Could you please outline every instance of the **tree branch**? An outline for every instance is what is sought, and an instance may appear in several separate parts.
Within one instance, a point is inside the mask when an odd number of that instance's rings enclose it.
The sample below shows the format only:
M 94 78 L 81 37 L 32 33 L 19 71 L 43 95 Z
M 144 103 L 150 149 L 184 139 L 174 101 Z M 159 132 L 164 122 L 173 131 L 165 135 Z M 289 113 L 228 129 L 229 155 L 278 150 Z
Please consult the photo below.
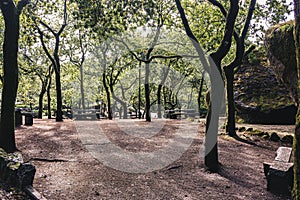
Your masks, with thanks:
M 199 43 L 199 42 L 196 37 L 193 33 L 191 29 L 188 21 L 186 17 L 185 12 L 181 4 L 180 0 L 175 0 L 177 8 L 180 14 L 181 19 L 182 21 L 187 35 L 191 41 L 193 45 L 197 51 L 199 58 L 204 68 L 207 72 L 209 72 L 208 63 L 205 56 L 204 52 Z
M 57 34 L 52 28 L 42 21 L 40 21 L 40 24 L 43 26 L 49 31 L 56 37 Z
M 22 0 L 18 2 L 17 7 L 16 6 L 19 15 L 20 15 L 23 9 L 29 2 L 29 0 Z
M 253 13 L 255 9 L 256 0 L 251 0 L 250 5 L 248 11 L 247 18 L 242 31 L 241 37 L 242 41 L 243 39 L 244 41 L 247 34 L 250 24 L 253 14 Z
M 45 44 L 44 39 L 44 35 L 43 33 L 37 25 L 36 25 L 39 35 L 40 40 L 42 44 L 42 47 L 46 54 L 49 59 L 53 65 L 53 66 L 57 65 L 56 64 L 54 59 L 51 55 L 48 49 Z M 56 71 L 56 68 L 54 67 L 55 69 Z
M 210 3 L 219 8 L 224 17 L 228 16 L 227 15 L 227 12 L 222 4 L 216 0 L 208 0 Z
M 218 67 L 219 65 L 220 67 L 222 59 L 226 56 L 229 51 L 231 46 L 232 38 L 234 31 L 234 27 L 236 19 L 239 9 L 238 1 L 236 0 L 230 0 L 230 8 L 228 13 L 226 17 L 226 22 L 224 35 L 220 46 L 219 47 L 215 52 L 211 54 L 211 56 Z
M 236 39 L 236 56 L 232 63 L 229 64 L 228 67 L 232 67 L 233 68 L 237 67 L 242 64 L 242 61 L 245 55 L 245 39 L 250 23 L 254 10 L 256 2 L 256 0 L 251 0 L 247 16 L 247 20 L 246 20 L 243 28 L 242 33 L 240 37 Z M 247 49 L 252 51 L 253 49 L 251 50 L 251 48 Z

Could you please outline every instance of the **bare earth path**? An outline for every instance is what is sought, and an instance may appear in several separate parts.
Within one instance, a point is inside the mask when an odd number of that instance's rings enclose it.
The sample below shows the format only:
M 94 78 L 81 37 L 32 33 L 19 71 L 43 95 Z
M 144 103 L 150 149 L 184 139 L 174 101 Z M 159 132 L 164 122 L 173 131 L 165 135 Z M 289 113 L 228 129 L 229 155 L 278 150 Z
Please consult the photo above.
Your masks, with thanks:
M 266 182 L 263 171 L 262 162 L 273 160 L 276 149 L 284 144 L 267 141 L 259 138 L 252 138 L 256 145 L 249 145 L 224 136 L 219 136 L 219 159 L 222 166 L 220 172 L 216 174 L 209 173 L 204 169 L 203 159 L 199 157 L 199 150 L 203 141 L 204 133 L 204 125 L 201 121 L 199 134 L 190 147 L 177 161 L 162 169 L 153 172 L 143 173 L 129 173 L 107 167 L 93 157 L 83 144 L 77 131 L 74 121 L 66 120 L 62 123 L 58 123 L 53 120 L 34 120 L 34 126 L 23 126 L 16 130 L 17 146 L 23 154 L 25 160 L 29 160 L 38 168 L 35 176 L 34 187 L 48 199 L 84 199 L 169 199 L 229 199 L 266 200 L 287 199 L 275 196 L 266 190 Z M 167 121 L 158 135 L 143 140 L 125 133 L 114 122 L 104 120 L 96 122 L 102 128 L 109 139 L 115 144 L 128 151 L 136 152 L 141 151 L 152 151 L 165 145 L 172 136 L 177 120 Z M 145 122 L 136 121 L 139 127 L 148 126 Z

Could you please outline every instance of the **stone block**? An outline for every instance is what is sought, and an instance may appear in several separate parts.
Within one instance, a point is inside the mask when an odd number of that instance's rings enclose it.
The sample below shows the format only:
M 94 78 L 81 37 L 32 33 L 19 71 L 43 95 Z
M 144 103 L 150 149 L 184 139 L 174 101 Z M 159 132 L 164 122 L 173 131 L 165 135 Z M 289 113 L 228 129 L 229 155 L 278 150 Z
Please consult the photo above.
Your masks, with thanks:
M 11 186 L 16 187 L 21 189 L 29 185 L 32 185 L 34 177 L 36 170 L 34 166 L 32 164 L 28 163 L 24 163 L 21 155 L 19 152 L 13 153 L 7 153 L 2 149 L 0 147 L 0 180 L 7 184 Z

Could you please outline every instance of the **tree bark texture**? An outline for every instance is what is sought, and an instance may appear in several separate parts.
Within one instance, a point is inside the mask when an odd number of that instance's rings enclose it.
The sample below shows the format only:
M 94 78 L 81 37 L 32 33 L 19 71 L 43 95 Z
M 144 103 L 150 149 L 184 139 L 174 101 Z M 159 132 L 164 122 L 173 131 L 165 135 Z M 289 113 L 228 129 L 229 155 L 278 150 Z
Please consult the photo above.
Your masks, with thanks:
M 4 36 L 3 51 L 3 84 L 2 95 L 1 110 L 0 133 L 0 146 L 7 152 L 12 152 L 16 151 L 15 136 L 15 105 L 16 97 L 18 86 L 18 60 L 17 62 L 18 54 L 19 26 L 19 16 L 23 8 L 28 2 L 23 0 L 19 1 L 17 6 L 15 5 L 13 0 L 2 0 L 0 3 L 0 7 L 4 18 L 5 26 Z
M 150 68 L 150 63 L 146 63 L 145 68 L 146 66 L 145 81 L 145 86 L 144 84 L 145 90 L 145 110 L 146 120 L 147 122 L 151 122 L 151 118 L 150 105 L 150 88 L 149 84 Z
M 300 145 L 300 108 L 298 105 L 298 110 L 296 118 L 296 124 L 294 138 L 293 146 L 294 156 L 294 176 L 293 195 L 293 199 L 296 200 L 300 200 Z M 300 0 L 294 0 L 294 7 L 295 19 L 294 36 L 296 51 L 297 66 L 298 74 L 298 97 L 299 99 L 300 89 L 300 79 L 299 81 L 300 73 Z

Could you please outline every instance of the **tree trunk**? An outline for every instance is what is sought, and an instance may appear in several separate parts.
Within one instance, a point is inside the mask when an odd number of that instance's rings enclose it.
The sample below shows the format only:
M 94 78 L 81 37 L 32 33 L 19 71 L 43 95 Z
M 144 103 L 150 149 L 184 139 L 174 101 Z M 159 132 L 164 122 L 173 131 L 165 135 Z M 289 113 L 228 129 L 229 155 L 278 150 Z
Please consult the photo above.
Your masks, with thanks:
M 163 88 L 163 93 L 164 105 L 164 109 L 167 110 L 170 108 L 168 107 L 167 106 L 167 93 L 165 85 Z
M 191 88 L 191 94 L 190 92 L 188 103 L 187 108 L 190 109 L 192 100 L 193 98 L 193 88 Z
M 166 69 L 164 67 L 163 70 L 163 78 L 161 82 L 158 87 L 157 96 L 158 114 L 157 112 L 158 116 L 158 118 L 162 118 L 161 107 L 162 109 L 161 104 L 161 91 L 163 87 L 163 86 L 165 83 L 170 70 L 171 65 L 171 61 Z
M 229 136 L 236 137 L 235 124 L 235 110 L 234 91 L 234 87 L 233 89 L 234 81 L 234 68 L 230 67 L 225 67 L 224 70 L 226 79 L 226 83 L 227 101 L 227 115 L 226 128 L 226 132 Z
M 214 97 L 211 97 L 213 91 L 214 92 L 215 90 L 213 84 L 211 86 L 211 91 L 207 93 L 206 98 L 207 105 L 208 109 L 208 112 L 206 118 L 206 122 L 205 141 L 205 159 L 204 157 L 205 166 L 212 172 L 217 172 L 219 169 L 218 154 L 217 135 L 218 129 L 215 127 L 219 126 L 215 124 L 216 120 L 212 119 L 213 115 L 212 111 L 212 103 L 214 103 L 210 100 Z
M 142 118 L 141 111 L 141 60 L 139 63 L 139 76 L 138 85 L 139 83 L 138 90 L 138 118 L 140 119 Z
M 57 101 L 56 116 L 56 120 L 57 122 L 61 122 L 63 121 L 62 104 L 62 98 L 61 87 L 60 72 L 55 74 L 56 80 L 56 95 Z
M 123 119 L 127 119 L 128 118 L 127 105 L 128 104 L 124 103 L 122 104 L 123 112 Z
M 148 63 L 146 63 L 145 68 L 146 68 L 145 79 L 145 108 L 146 121 L 149 122 L 151 122 L 150 104 L 150 89 L 149 84 L 150 68 L 150 64 Z M 149 59 L 148 57 L 147 59 Z
M 202 115 L 201 110 L 201 99 L 202 93 L 204 82 L 204 74 L 202 74 L 201 82 L 200 83 L 200 87 L 198 93 L 197 101 L 198 105 L 198 109 L 199 117 Z
M 105 72 L 106 70 L 105 68 L 102 76 L 103 85 L 106 93 L 107 99 L 108 119 L 111 120 L 113 119 L 112 115 L 111 104 L 110 94 L 109 87 L 107 85 L 106 80 L 106 76 Z
M 296 200 L 300 200 L 300 145 L 300 107 L 298 104 L 298 110 L 296 118 L 296 126 L 295 130 L 293 146 L 294 156 L 294 180 L 293 195 L 293 199 Z M 299 80 L 300 74 L 300 0 L 294 0 L 294 7 L 295 19 L 294 36 L 296 51 L 297 66 L 298 74 L 298 92 L 297 97 L 299 101 L 300 87 L 300 78 Z
M 158 108 L 157 115 L 159 119 L 162 118 L 161 105 L 161 92 L 163 85 L 161 84 L 159 84 L 157 92 L 157 104 Z
M 60 35 L 58 33 L 56 36 L 56 42 L 55 49 L 53 54 L 55 61 L 55 72 L 56 90 L 57 105 L 56 112 L 56 121 L 58 122 L 62 122 L 63 120 L 62 103 L 61 83 L 61 69 L 60 62 L 58 54 L 60 42 L 59 39 Z
M 46 92 L 47 91 L 45 86 L 43 84 L 42 89 L 39 95 L 39 105 L 38 118 L 41 119 L 42 119 L 43 115 L 43 99 Z
M 50 74 L 49 78 L 49 82 L 47 88 L 47 100 L 48 106 L 47 104 L 48 115 L 48 119 L 51 119 L 52 118 L 51 113 L 51 87 L 52 81 L 52 77 Z
M 127 119 L 128 118 L 127 105 L 126 101 L 124 101 L 119 98 L 115 95 L 113 85 L 110 84 L 109 86 L 110 90 L 110 92 L 114 100 L 121 104 L 122 110 L 123 108 L 123 119 Z M 123 95 L 123 99 L 125 99 L 124 94 L 122 91 Z M 120 114 L 120 118 L 121 120 L 121 116 Z
M 17 61 L 18 49 L 19 27 L 19 16 L 13 1 L 6 1 L 7 5 L 2 0 L 1 10 L 3 14 L 5 23 L 5 27 L 3 49 L 3 69 L 4 73 L 2 95 L 1 110 L 0 133 L 0 146 L 7 152 L 12 152 L 16 151 L 15 136 L 15 115 L 14 117 L 15 109 L 15 104 L 18 85 L 18 65 Z
M 108 87 L 105 87 L 105 89 L 107 96 L 107 104 L 108 102 L 107 106 L 108 118 L 110 120 L 114 119 L 112 117 L 111 104 L 110 93 Z
M 84 89 L 84 83 L 83 85 L 84 80 L 83 67 L 81 64 L 80 69 L 80 85 L 81 99 L 82 109 L 85 109 L 85 98 Z

